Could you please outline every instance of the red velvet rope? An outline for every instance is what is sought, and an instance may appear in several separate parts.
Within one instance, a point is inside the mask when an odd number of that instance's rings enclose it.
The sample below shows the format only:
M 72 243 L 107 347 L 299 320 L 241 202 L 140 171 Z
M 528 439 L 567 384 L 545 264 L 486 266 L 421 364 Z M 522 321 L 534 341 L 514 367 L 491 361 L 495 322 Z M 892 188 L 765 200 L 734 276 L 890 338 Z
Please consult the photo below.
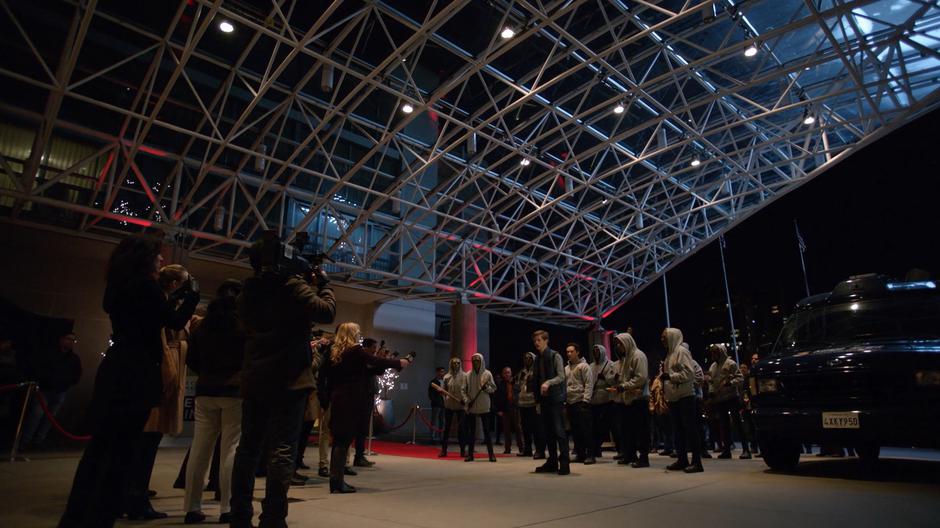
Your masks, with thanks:
M 429 422 L 419 410 L 417 415 L 426 426 L 433 431 L 438 433 L 442 433 L 443 429 L 442 428 L 438 428 Z
M 409 412 L 409 413 L 403 421 L 398 425 L 390 428 L 389 430 L 390 432 L 399 429 L 408 423 L 412 417 L 415 411 L 415 407 L 412 407 Z
M 12 384 L 4 385 L 0 386 L 0 393 L 15 390 L 19 388 L 25 387 L 29 383 L 18 383 L 16 384 Z
M 34 393 L 47 418 L 56 430 L 68 439 L 76 441 L 87 441 L 91 439 L 91 436 L 87 435 L 83 435 L 81 436 L 72 434 L 65 430 L 59 423 L 50 411 L 44 397 L 38 389 Z

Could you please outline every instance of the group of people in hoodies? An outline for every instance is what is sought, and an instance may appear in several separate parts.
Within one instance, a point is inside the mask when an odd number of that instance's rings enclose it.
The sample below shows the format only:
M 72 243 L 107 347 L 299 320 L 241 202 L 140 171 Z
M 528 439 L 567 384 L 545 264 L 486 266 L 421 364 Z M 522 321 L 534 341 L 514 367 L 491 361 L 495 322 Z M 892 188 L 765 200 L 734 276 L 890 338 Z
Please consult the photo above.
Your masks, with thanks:
M 535 471 L 568 474 L 570 461 L 567 434 L 563 421 L 566 414 L 574 442 L 575 463 L 594 464 L 609 433 L 616 443 L 618 464 L 639 468 L 649 467 L 651 413 L 650 386 L 652 382 L 662 388 L 675 442 L 676 459 L 666 470 L 701 473 L 703 447 L 697 395 L 708 382 L 713 406 L 718 407 L 724 459 L 730 457 L 730 427 L 743 437 L 743 429 L 733 407 L 742 384 L 741 373 L 723 345 L 713 345 L 708 349 L 713 362 L 707 375 L 694 360 L 679 328 L 666 328 L 661 335 L 661 342 L 666 352 L 659 374 L 651 379 L 647 357 L 628 331 L 614 336 L 611 355 L 603 345 L 593 345 L 589 364 L 576 343 L 567 343 L 564 356 L 548 345 L 548 332 L 538 331 L 532 334 L 536 352 L 526 352 L 523 357 L 523 367 L 514 378 L 514 397 L 522 424 L 523 447 L 519 455 L 547 461 Z M 457 437 L 461 456 L 467 461 L 473 461 L 477 416 L 483 422 L 483 437 L 490 461 L 496 462 L 491 435 L 490 396 L 497 388 L 492 374 L 485 367 L 482 355 L 473 354 L 469 371 L 463 371 L 460 358 L 452 358 L 439 390 L 444 397 L 444 429 L 439 457 L 447 457 L 452 424 L 459 423 Z M 746 444 L 741 458 L 750 458 Z
M 461 456 L 468 462 L 474 461 L 477 417 L 481 420 L 483 427 L 483 435 L 490 463 L 496 461 L 491 434 L 492 422 L 490 395 L 496 391 L 496 384 L 492 373 L 486 369 L 483 356 L 477 352 L 471 356 L 471 370 L 464 372 L 461 367 L 461 360 L 456 357 L 450 359 L 448 371 L 443 378 L 443 384 L 438 389 L 444 397 L 444 426 L 441 449 L 438 457 L 446 457 L 448 453 L 448 446 L 451 428 L 456 417 L 458 442 Z

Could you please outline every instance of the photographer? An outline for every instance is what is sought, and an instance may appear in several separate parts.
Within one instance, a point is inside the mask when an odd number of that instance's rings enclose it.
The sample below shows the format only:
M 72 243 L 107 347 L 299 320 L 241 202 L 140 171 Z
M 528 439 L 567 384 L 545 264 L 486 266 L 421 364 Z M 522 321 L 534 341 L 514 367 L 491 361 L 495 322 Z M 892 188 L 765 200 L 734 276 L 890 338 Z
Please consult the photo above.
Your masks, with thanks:
M 358 436 L 366 433 L 368 425 L 364 417 L 370 415 L 373 402 L 373 396 L 370 379 L 370 368 L 392 368 L 400 370 L 410 364 L 410 359 L 386 359 L 370 354 L 359 344 L 361 337 L 359 324 L 348 322 L 339 325 L 335 339 L 331 347 L 328 373 L 330 400 L 330 421 L 329 426 L 333 436 L 333 441 L 330 459 L 330 493 L 353 493 L 357 489 L 344 483 L 345 462 L 349 445 Z
M 146 236 L 132 236 L 123 240 L 109 258 L 103 307 L 109 315 L 112 326 L 112 345 L 98 368 L 90 409 L 92 417 L 92 438 L 86 447 L 76 472 L 66 509 L 59 523 L 60 528 L 85 527 L 111 527 L 120 512 L 121 489 L 144 426 L 152 408 L 160 404 L 163 392 L 161 369 L 164 353 L 161 333 L 164 328 L 182 330 L 192 316 L 199 298 L 195 285 L 191 282 L 180 289 L 178 299 L 168 300 L 157 281 L 158 270 L 162 262 L 160 241 Z
M 261 517 L 261 526 L 284 526 L 287 513 L 287 493 L 294 467 L 298 439 L 308 392 L 316 386 L 311 369 L 310 327 L 313 322 L 330 323 L 335 315 L 335 299 L 326 274 L 319 267 L 305 268 L 303 260 L 293 257 L 291 248 L 283 245 L 273 232 L 266 232 L 263 238 L 252 246 L 249 255 L 255 275 L 245 281 L 243 291 L 237 301 L 237 312 L 247 337 L 240 387 L 243 400 L 241 437 L 236 451 L 232 477 L 231 526 L 237 528 L 251 527 L 254 474 L 265 446 L 269 445 L 265 495 Z

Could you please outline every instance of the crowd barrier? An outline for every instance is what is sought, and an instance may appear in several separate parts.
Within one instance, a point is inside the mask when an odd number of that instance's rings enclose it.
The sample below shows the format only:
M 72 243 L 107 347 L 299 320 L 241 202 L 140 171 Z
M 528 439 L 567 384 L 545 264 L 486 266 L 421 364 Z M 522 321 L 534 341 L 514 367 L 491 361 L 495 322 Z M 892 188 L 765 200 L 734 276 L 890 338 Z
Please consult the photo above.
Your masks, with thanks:
M 26 389 L 20 414 L 17 424 L 9 458 L 10 462 L 14 462 L 18 460 L 28 461 L 28 459 L 19 456 L 19 452 L 20 444 L 26 417 L 31 399 L 35 396 L 45 416 L 53 427 L 61 434 L 67 438 L 74 441 L 87 441 L 91 439 L 91 436 L 85 435 L 76 435 L 66 431 L 51 412 L 45 399 L 41 392 L 37 383 L 32 381 L 13 384 L 9 384 L 0 386 L 0 393 L 9 392 L 24 388 Z

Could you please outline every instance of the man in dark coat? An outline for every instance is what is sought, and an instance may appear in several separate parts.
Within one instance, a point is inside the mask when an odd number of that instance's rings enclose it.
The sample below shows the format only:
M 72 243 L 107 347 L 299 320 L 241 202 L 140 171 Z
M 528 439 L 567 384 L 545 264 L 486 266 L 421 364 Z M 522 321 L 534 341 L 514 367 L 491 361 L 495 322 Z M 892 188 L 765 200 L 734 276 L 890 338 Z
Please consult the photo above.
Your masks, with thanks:
M 544 464 L 535 469 L 538 473 L 556 472 L 560 475 L 570 474 L 568 441 L 564 426 L 563 415 L 566 396 L 566 385 L 564 365 L 561 355 L 549 347 L 549 335 L 547 331 L 538 330 L 532 334 L 532 339 L 538 355 L 535 366 L 536 379 L 539 385 L 539 391 L 536 396 L 541 408 L 541 416 L 544 427 L 548 458 Z
M 244 324 L 247 339 L 241 383 L 243 402 L 242 434 L 235 456 L 232 480 L 231 528 L 247 528 L 251 527 L 254 474 L 265 445 L 270 446 L 266 478 L 265 498 L 262 503 L 261 526 L 284 526 L 287 515 L 287 491 L 293 474 L 298 440 L 308 392 L 316 386 L 311 368 L 310 329 L 312 323 L 331 323 L 335 315 L 335 299 L 326 274 L 318 268 L 307 277 L 292 274 L 287 264 L 280 262 L 281 246 L 277 239 L 267 236 L 252 247 L 250 258 L 255 275 L 245 281 L 243 291 L 237 300 L 239 320 Z

